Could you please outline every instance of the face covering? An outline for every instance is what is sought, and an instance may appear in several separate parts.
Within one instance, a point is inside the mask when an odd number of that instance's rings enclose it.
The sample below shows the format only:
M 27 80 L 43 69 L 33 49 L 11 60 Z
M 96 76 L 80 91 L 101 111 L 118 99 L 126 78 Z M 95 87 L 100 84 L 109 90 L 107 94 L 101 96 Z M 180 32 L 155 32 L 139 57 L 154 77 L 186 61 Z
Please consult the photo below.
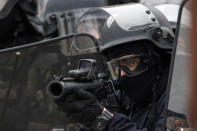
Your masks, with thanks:
M 127 76 L 121 76 L 118 80 L 121 86 L 125 92 L 126 94 L 129 98 L 131 102 L 142 105 L 146 104 L 151 102 L 153 98 L 153 93 L 152 89 L 155 81 L 156 79 L 156 70 L 154 69 L 150 69 L 136 76 L 131 76 L 133 77 Z

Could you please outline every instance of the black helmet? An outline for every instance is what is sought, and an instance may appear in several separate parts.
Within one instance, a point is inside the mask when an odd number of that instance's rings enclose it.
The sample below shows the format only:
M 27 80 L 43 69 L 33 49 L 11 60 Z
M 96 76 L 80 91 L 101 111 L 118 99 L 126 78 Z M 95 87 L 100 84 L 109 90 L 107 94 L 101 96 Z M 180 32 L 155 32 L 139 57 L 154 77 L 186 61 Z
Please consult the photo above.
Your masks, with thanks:
M 170 25 L 165 17 L 161 12 L 154 8 L 149 8 L 141 4 L 136 4 L 129 4 L 118 6 L 114 6 L 101 8 L 91 9 L 84 14 L 81 18 L 77 28 L 78 32 L 82 32 L 89 33 L 97 38 L 100 42 L 100 53 L 104 53 L 110 48 L 127 43 L 130 43 L 143 40 L 144 41 L 148 41 L 153 44 L 161 50 L 168 51 L 172 50 L 172 45 L 174 38 L 174 34 L 172 30 Z
M 89 33 L 97 38 L 100 43 L 99 49 L 101 54 L 107 58 L 106 63 L 109 71 L 111 75 L 112 80 L 117 80 L 124 89 L 126 94 L 130 100 L 136 103 L 142 103 L 140 104 L 148 103 L 153 100 L 153 96 L 155 97 L 160 96 L 166 87 L 158 88 L 158 91 L 152 91 L 157 87 L 153 86 L 158 84 L 160 77 L 166 68 L 160 68 L 160 64 L 161 66 L 165 65 L 160 63 L 161 54 L 167 54 L 172 50 L 174 38 L 174 34 L 168 21 L 162 13 L 158 10 L 154 8 L 150 7 L 150 8 L 140 4 L 132 3 L 134 4 L 129 4 L 111 7 L 107 7 L 94 9 L 91 9 L 84 14 L 81 18 L 77 28 L 78 32 L 82 32 Z M 171 60 L 167 58 L 168 62 Z
M 100 53 L 106 57 L 108 62 L 111 66 L 112 71 L 109 72 L 113 73 L 118 64 L 112 66 L 113 62 L 110 60 L 123 56 L 131 54 L 131 53 L 139 55 L 138 57 L 142 60 L 140 64 L 142 66 L 138 66 L 139 69 L 136 69 L 135 72 L 130 72 L 125 67 L 124 72 L 130 75 L 137 75 L 142 73 L 146 71 L 151 65 L 155 65 L 156 61 L 148 56 L 149 52 L 154 52 L 156 49 L 161 52 L 165 52 L 169 53 L 172 50 L 174 38 L 174 34 L 168 21 L 164 15 L 158 10 L 154 8 L 150 7 L 150 8 L 140 4 L 129 4 L 118 6 L 114 6 L 101 8 L 91 9 L 86 12 L 81 18 L 77 28 L 78 32 L 82 32 L 89 33 L 97 38 L 100 42 L 99 49 L 100 49 Z M 117 71 L 114 76 L 114 79 L 117 79 L 120 74 L 121 73 Z M 149 48 L 147 49 L 143 47 L 147 45 L 155 46 L 156 48 Z M 143 46 L 139 45 L 143 43 Z M 146 61 L 150 61 L 147 64 Z M 123 67 L 118 67 L 119 69 Z M 124 60 L 124 62 L 128 60 Z M 144 53 L 146 54 L 139 54 Z

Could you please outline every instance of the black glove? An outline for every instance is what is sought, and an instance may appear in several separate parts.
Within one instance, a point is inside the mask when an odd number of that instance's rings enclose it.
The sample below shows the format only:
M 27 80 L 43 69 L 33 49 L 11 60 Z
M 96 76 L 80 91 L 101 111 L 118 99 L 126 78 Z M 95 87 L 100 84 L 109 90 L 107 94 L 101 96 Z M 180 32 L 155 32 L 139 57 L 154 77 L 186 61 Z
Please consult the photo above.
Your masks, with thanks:
M 90 127 L 98 115 L 102 115 L 101 114 L 103 110 L 103 108 L 101 105 L 98 101 L 96 97 L 95 97 L 90 93 L 80 88 L 73 88 L 72 90 L 72 94 L 68 96 L 61 99 L 55 100 L 56 106 L 57 104 L 58 109 L 64 112 L 74 120 L 74 121 L 84 125 L 88 127 Z

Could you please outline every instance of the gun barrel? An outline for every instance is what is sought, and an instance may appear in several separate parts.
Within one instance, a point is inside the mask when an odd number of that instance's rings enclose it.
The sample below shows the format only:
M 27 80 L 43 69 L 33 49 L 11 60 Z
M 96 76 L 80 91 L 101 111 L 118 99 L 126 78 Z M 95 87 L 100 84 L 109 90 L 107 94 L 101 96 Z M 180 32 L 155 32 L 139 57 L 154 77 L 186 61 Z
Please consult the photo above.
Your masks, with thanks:
M 102 86 L 101 82 L 100 81 L 84 82 L 68 81 L 52 81 L 48 84 L 47 88 L 49 96 L 54 99 L 59 99 L 61 98 L 69 95 L 72 94 L 73 88 L 81 88 L 85 90 L 91 92 L 93 92 L 97 89 Z
M 52 81 L 48 84 L 47 88 L 48 94 L 51 98 L 56 99 L 57 99 L 61 98 L 64 94 L 63 95 L 64 91 L 63 92 L 64 88 L 64 83 L 61 81 Z

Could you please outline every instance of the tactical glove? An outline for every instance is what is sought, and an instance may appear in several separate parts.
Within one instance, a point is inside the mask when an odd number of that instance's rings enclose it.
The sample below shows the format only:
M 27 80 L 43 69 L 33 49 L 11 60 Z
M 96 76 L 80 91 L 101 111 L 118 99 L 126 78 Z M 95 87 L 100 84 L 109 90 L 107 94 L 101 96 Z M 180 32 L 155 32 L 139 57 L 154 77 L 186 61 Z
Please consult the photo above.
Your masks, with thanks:
M 58 109 L 64 112 L 69 116 L 76 122 L 86 126 L 89 127 L 92 125 L 97 116 L 101 115 L 104 108 L 101 105 L 98 101 L 96 97 L 91 94 L 91 93 L 84 90 L 80 88 L 73 88 L 72 90 L 72 94 L 63 98 L 55 100 L 56 106 L 57 104 Z

